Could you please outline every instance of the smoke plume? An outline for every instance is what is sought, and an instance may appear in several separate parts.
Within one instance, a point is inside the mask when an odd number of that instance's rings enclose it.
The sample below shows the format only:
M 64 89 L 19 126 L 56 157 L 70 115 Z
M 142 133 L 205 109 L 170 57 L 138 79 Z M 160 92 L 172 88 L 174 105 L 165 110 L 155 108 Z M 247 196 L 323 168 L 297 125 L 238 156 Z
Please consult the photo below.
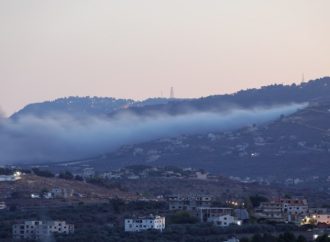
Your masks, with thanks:
M 33 116 L 23 116 L 16 120 L 6 119 L 0 117 L 0 163 L 23 162 L 60 161 L 90 157 L 110 152 L 123 145 L 147 141 L 159 138 L 174 136 L 182 134 L 190 134 L 231 130 L 255 123 L 258 124 L 271 121 L 280 117 L 280 115 L 288 115 L 307 105 L 305 104 L 291 104 L 286 106 L 280 106 L 268 108 L 256 108 L 247 110 L 237 109 L 221 113 L 217 112 L 194 112 L 175 116 L 160 114 L 154 114 L 143 117 L 130 114 L 120 115 L 109 118 L 99 118 L 88 116 L 81 118 L 76 118 L 72 116 L 57 114 L 42 118 Z

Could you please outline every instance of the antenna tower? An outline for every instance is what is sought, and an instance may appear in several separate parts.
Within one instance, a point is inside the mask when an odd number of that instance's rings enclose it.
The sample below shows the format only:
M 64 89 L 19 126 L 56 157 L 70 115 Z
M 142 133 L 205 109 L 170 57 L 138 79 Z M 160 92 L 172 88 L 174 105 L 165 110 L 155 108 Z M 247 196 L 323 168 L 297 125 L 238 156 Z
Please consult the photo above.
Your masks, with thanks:
M 173 99 L 174 99 L 174 87 L 171 87 L 170 90 L 170 98 Z

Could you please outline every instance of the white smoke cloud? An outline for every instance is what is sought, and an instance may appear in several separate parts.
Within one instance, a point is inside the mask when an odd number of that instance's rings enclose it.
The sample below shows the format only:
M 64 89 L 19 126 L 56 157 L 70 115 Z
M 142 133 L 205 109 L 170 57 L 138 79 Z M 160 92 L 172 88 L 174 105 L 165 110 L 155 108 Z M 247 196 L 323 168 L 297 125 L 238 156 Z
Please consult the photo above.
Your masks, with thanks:
M 173 116 L 161 114 L 148 115 L 144 117 L 126 114 L 110 118 L 106 118 L 86 117 L 78 119 L 67 115 L 54 115 L 44 118 L 32 116 L 25 116 L 18 119 L 19 120 L 0 119 L 0 162 L 5 163 L 15 162 L 58 161 L 85 158 L 102 154 L 112 151 L 123 145 L 136 143 L 164 137 L 174 136 L 182 134 L 189 134 L 229 130 L 238 128 L 255 123 L 258 124 L 270 121 L 280 117 L 282 114 L 287 115 L 292 113 L 301 108 L 305 107 L 307 104 L 290 104 L 290 105 L 267 108 L 256 108 L 247 110 L 237 109 L 221 113 L 217 112 L 194 112 L 187 114 Z

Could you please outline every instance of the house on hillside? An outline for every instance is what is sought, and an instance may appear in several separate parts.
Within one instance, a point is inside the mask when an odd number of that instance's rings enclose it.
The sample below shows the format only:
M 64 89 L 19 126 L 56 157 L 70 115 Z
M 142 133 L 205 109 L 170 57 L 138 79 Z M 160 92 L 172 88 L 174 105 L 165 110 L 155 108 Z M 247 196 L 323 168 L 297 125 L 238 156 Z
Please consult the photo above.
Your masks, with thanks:
M 21 179 L 21 174 L 22 176 L 21 172 L 17 172 L 19 171 L 16 172 L 11 175 L 0 175 L 0 182 L 16 181 Z
M 89 179 L 94 177 L 96 173 L 95 172 L 94 168 L 87 167 L 89 168 L 84 168 L 82 173 L 82 177 L 86 179 Z
M 68 224 L 64 221 L 25 221 L 24 223 L 20 224 L 14 224 L 12 228 L 13 238 L 14 239 L 18 239 L 41 240 L 47 240 L 54 234 L 52 233 L 67 234 L 73 234 L 74 232 L 74 225 L 72 224 Z
M 215 226 L 226 227 L 233 224 L 240 225 L 242 224 L 242 221 L 237 219 L 238 218 L 234 216 L 234 212 L 232 208 L 208 207 L 200 207 L 198 208 L 197 209 L 197 215 L 201 223 L 202 222 L 209 223 L 213 223 Z
M 269 202 L 262 202 L 259 207 L 255 209 L 255 216 L 260 219 L 263 219 L 275 222 L 293 222 L 300 223 L 301 219 L 303 219 L 308 213 L 308 204 L 306 199 L 302 198 L 283 198 Z
M 68 198 L 73 196 L 74 192 L 74 190 L 73 189 L 61 188 L 52 188 L 50 191 L 43 194 L 43 197 L 47 199 L 60 198 Z
M 156 230 L 163 231 L 165 228 L 165 217 L 159 216 L 155 216 L 151 215 L 146 217 L 132 218 L 125 219 L 125 232 L 138 232 L 146 230 Z
M 169 210 L 181 210 L 192 211 L 196 211 L 198 207 L 210 207 L 212 203 L 213 199 L 211 196 L 206 195 L 186 196 L 175 195 L 173 196 L 169 196 L 167 197 L 169 204 Z
M 302 218 L 307 215 L 308 211 L 308 203 L 306 199 L 302 198 L 283 198 L 279 200 L 282 205 L 282 208 L 283 212 L 289 215 L 288 220 L 289 222 L 300 221 L 301 219 Z
M 221 227 L 227 227 L 231 225 L 241 225 L 242 223 L 242 221 L 241 220 L 237 220 L 234 216 L 230 215 L 221 215 L 219 216 L 211 217 L 206 220 L 216 226 Z
M 255 216 L 259 219 L 263 219 L 274 222 L 284 222 L 285 220 L 285 216 L 282 210 L 282 204 L 279 202 L 272 201 L 270 202 L 264 202 L 260 203 L 259 207 L 255 209 Z

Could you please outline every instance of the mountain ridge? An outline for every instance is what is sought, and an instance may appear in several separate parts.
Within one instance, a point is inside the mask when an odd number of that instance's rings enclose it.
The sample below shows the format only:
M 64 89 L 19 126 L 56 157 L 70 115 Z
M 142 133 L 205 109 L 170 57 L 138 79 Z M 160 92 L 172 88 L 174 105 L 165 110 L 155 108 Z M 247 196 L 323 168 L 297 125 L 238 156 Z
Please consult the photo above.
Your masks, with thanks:
M 117 99 L 110 97 L 74 97 L 60 98 L 53 101 L 48 101 L 40 103 L 29 104 L 11 116 L 14 119 L 26 115 L 45 116 L 51 114 L 62 113 L 72 115 L 102 115 L 111 116 L 123 113 L 132 113 L 136 115 L 146 115 L 153 112 L 164 113 L 175 115 L 185 113 L 192 111 L 220 111 L 230 109 L 233 107 L 244 108 L 250 108 L 254 106 L 268 106 L 285 104 L 290 103 L 313 102 L 322 99 L 330 99 L 330 77 L 325 77 L 298 84 L 285 85 L 279 84 L 274 84 L 257 88 L 253 88 L 239 91 L 231 94 L 213 95 L 205 97 L 186 99 L 150 98 L 142 101 L 135 101 L 132 99 Z

